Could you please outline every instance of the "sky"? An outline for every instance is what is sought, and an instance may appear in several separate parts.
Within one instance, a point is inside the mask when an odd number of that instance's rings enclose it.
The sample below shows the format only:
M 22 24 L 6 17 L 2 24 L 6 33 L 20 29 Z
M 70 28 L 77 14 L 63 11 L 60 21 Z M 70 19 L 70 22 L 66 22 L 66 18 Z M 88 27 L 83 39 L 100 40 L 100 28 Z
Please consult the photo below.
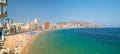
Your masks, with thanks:
M 104 26 L 109 26 L 120 27 L 120 0 L 8 0 L 8 4 L 7 8 L 8 14 L 8 18 L 12 18 L 14 21 L 15 22 L 28 22 L 34 20 L 34 18 L 38 18 L 40 24 L 47 21 L 50 22 L 61 22 L 78 21 L 89 22 Z

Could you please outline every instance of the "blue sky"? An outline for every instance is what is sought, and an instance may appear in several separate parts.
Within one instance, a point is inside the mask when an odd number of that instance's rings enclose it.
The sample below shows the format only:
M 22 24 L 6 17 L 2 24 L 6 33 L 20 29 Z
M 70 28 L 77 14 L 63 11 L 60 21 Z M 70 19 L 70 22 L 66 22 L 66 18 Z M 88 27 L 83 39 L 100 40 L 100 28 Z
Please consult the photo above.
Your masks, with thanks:
M 78 21 L 82 21 L 95 23 L 99 25 L 108 26 L 112 25 L 114 26 L 118 26 L 120 27 L 120 0 L 8 0 L 8 4 L 7 8 L 8 12 L 8 17 L 11 18 L 17 22 L 19 21 L 24 22 L 32 21 L 33 19 L 37 17 L 38 18 L 40 22 L 38 23 L 42 23 L 47 21 L 52 22 L 59 22 Z

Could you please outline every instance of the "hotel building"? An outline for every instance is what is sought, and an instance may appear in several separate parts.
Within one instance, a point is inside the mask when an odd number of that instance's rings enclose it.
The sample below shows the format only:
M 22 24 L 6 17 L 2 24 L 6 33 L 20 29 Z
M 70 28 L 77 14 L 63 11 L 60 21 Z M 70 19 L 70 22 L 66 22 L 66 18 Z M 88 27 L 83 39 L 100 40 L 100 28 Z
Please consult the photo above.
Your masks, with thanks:
M 50 27 L 50 23 L 49 22 L 45 22 L 42 24 L 42 27 L 44 30 L 48 30 Z
M 4 30 L 3 32 L 4 26 L 4 18 L 7 17 L 7 13 L 6 8 L 7 4 L 7 0 L 0 0 L 0 46 L 4 39 Z

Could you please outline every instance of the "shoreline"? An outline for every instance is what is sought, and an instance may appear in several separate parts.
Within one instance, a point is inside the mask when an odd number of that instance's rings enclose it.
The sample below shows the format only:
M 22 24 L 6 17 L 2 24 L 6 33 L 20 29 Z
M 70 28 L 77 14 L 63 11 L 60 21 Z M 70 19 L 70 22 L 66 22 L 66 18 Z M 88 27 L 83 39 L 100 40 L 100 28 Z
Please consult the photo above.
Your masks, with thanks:
M 40 36 L 40 34 L 45 32 L 52 31 L 54 30 L 45 30 L 43 31 L 34 31 L 22 33 L 11 35 L 5 37 L 6 40 L 5 41 L 4 47 L 6 48 L 7 52 L 11 54 L 12 53 L 13 54 L 17 52 L 17 53 L 22 54 L 27 54 L 28 53 L 28 49 L 38 36 Z M 16 51 L 16 49 L 17 49 L 17 50 Z
M 37 32 L 37 33 L 31 36 L 31 40 L 24 45 L 20 52 L 20 54 L 27 54 L 27 51 L 28 49 L 34 41 L 41 33 L 42 32 Z
M 27 54 L 28 49 L 38 36 L 42 33 L 50 31 L 54 31 L 52 30 L 45 30 L 41 32 L 38 32 L 35 34 L 31 36 L 31 40 L 26 44 L 25 45 L 20 52 L 20 54 Z

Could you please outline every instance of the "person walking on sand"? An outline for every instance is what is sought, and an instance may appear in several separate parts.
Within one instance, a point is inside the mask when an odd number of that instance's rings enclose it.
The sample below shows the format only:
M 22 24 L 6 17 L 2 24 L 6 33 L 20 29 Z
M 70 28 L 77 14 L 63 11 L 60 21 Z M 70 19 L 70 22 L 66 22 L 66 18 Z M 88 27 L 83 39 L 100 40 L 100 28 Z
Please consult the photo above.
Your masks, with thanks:
M 15 52 L 15 54 L 19 54 L 19 49 L 16 45 Z

